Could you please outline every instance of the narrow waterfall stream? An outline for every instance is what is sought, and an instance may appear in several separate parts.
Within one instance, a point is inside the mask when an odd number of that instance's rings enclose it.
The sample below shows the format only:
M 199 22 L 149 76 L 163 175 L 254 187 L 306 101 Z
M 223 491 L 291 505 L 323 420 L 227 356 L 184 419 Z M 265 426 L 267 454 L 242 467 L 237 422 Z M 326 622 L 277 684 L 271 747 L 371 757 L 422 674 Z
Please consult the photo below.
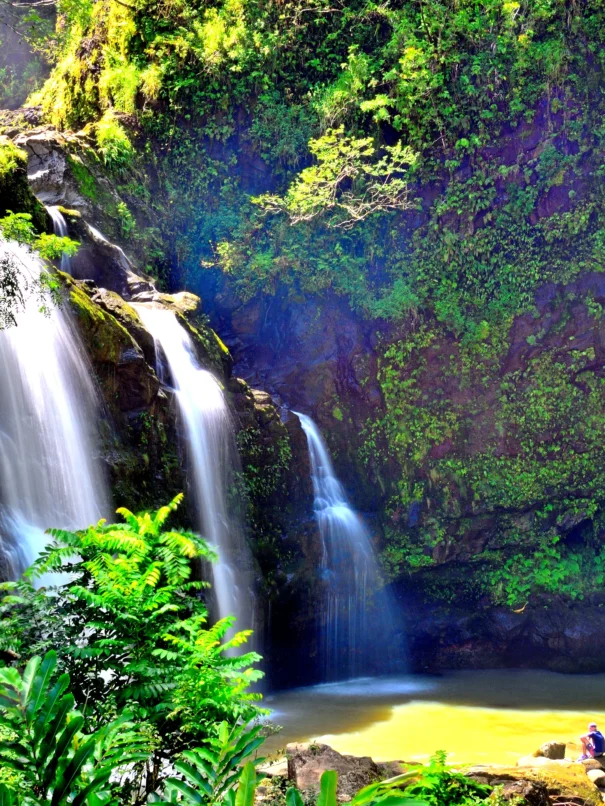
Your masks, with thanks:
M 220 559 L 212 567 L 217 613 L 220 618 L 234 614 L 237 618 L 237 629 L 251 628 L 253 620 L 253 597 L 251 591 L 250 563 L 241 522 L 229 497 L 237 464 L 237 453 L 231 416 L 220 385 L 211 372 L 200 368 L 191 338 L 171 311 L 139 304 L 133 304 L 139 315 L 165 356 L 185 430 L 186 446 L 192 471 L 193 485 L 200 522 L 200 532 L 217 550 Z M 158 375 L 163 375 L 158 354 Z
M 61 237 L 68 237 L 68 227 L 65 219 L 58 206 L 47 206 L 46 209 L 52 220 L 53 224 L 54 234 Z M 61 270 L 70 274 L 71 263 L 71 259 L 67 254 L 63 253 L 60 264 Z
M 394 669 L 398 665 L 389 641 L 395 629 L 390 603 L 381 587 L 377 564 L 369 534 L 359 514 L 351 507 L 344 489 L 336 476 L 326 445 L 317 426 L 309 416 L 293 411 L 299 419 L 308 441 L 314 496 L 314 510 L 322 543 L 321 574 L 325 587 L 325 594 L 320 611 L 320 646 L 324 680 L 331 681 L 357 677 L 361 675 Z
M 98 401 L 83 347 L 66 309 L 57 307 L 47 317 L 38 311 L 35 299 L 30 299 L 23 310 L 17 314 L 17 325 L 0 332 L 0 431 L 0 550 L 9 575 L 14 577 L 33 561 L 48 541 L 43 531 L 50 527 L 73 529 L 83 528 L 110 514 L 109 497 L 96 453 L 96 419 L 98 415 Z M 44 267 L 40 260 L 25 247 L 0 240 L 0 251 L 17 260 L 32 277 L 38 276 Z

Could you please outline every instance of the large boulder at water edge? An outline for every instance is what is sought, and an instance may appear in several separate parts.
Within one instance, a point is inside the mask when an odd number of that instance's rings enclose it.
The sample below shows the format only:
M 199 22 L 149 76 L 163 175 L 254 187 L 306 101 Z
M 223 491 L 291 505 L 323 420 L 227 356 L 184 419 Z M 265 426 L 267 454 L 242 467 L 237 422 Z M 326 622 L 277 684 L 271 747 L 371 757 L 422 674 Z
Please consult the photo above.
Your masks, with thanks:
M 504 798 L 508 800 L 519 794 L 531 806 L 546 806 L 553 803 L 580 804 L 587 806 L 598 806 L 602 803 L 599 791 L 587 777 L 581 764 L 545 759 L 534 758 L 534 767 L 474 766 L 467 770 L 466 774 L 475 780 L 493 787 L 501 787 Z
M 343 801 L 348 800 L 360 789 L 381 777 L 379 767 L 371 758 L 342 755 L 327 745 L 311 743 L 287 744 L 286 751 L 288 763 L 288 778 L 300 791 L 311 792 L 318 792 L 320 787 L 320 778 L 326 770 L 335 770 L 338 774 L 338 784 L 337 797 Z
M 536 755 L 555 760 L 565 758 L 566 744 L 562 742 L 551 741 L 542 745 L 537 752 Z

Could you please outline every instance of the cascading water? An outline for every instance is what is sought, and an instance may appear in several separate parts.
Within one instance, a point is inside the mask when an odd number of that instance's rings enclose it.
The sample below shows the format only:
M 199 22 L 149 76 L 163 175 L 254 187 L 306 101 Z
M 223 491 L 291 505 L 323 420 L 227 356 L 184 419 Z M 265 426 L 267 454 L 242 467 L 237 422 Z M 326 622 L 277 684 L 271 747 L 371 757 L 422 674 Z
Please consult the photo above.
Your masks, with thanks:
M 395 627 L 390 601 L 381 586 L 376 560 L 368 532 L 359 515 L 352 509 L 345 492 L 335 473 L 327 449 L 320 432 L 313 420 L 304 414 L 294 412 L 299 418 L 308 441 L 314 496 L 314 510 L 322 543 L 321 574 L 326 589 L 320 612 L 320 647 L 324 681 L 357 677 L 363 674 L 392 671 L 400 664 L 390 643 Z
M 95 420 L 98 408 L 96 394 L 82 345 L 65 309 L 54 308 L 47 317 L 38 311 L 32 298 L 16 316 L 16 325 L 0 332 L 0 503 L 0 550 L 10 576 L 16 576 L 32 562 L 48 541 L 43 530 L 53 527 L 73 530 L 83 528 L 109 514 L 109 498 L 99 464 L 95 457 Z M 36 278 L 44 267 L 41 261 L 25 247 L 0 240 L 0 253 L 19 262 L 24 273 Z
M 58 206 L 49 206 L 45 208 L 52 219 L 54 234 L 61 237 L 68 237 L 68 230 L 66 221 Z M 60 265 L 61 270 L 70 274 L 71 264 L 71 258 L 65 253 L 62 254 Z
M 212 567 L 218 616 L 236 615 L 238 629 L 252 628 L 253 614 L 253 597 L 251 592 L 250 561 L 240 520 L 230 504 L 229 493 L 234 481 L 237 458 L 233 427 L 229 411 L 221 387 L 213 375 L 199 366 L 191 338 L 171 311 L 135 303 L 134 307 L 165 356 L 184 426 L 202 535 L 216 548 L 219 559 Z M 160 364 L 158 374 L 163 375 Z

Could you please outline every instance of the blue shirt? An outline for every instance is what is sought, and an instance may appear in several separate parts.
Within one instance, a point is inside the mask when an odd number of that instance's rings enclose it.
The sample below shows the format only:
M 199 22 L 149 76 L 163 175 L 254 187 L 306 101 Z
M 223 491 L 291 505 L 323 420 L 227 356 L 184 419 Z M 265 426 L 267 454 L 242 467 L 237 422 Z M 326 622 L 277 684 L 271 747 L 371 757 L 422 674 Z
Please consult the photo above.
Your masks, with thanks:
M 595 755 L 602 755 L 605 750 L 605 738 L 601 732 L 597 730 L 598 731 L 591 731 L 588 735 L 592 743 Z

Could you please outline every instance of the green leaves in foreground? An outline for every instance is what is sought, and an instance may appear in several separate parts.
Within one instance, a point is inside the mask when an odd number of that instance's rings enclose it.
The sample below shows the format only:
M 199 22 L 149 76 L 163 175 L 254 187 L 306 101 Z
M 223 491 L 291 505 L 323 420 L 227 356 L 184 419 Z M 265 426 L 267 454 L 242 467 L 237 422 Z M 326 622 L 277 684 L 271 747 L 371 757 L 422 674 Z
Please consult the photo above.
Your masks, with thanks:
M 400 788 L 402 784 L 407 783 L 412 779 L 418 777 L 418 771 L 415 767 L 413 770 L 388 780 L 372 784 L 360 790 L 351 801 L 352 806 L 395 806 L 427 806 L 426 800 L 408 795 L 405 790 Z M 320 781 L 320 790 L 316 806 L 337 806 L 337 793 L 338 775 L 336 771 L 327 771 L 322 774 Z M 286 806 L 304 806 L 304 802 L 301 794 L 296 788 L 290 787 L 286 794 Z
M 262 726 L 258 725 L 250 729 L 244 724 L 231 727 L 224 721 L 219 727 L 218 738 L 211 741 L 213 748 L 201 747 L 183 752 L 183 760 L 175 762 L 174 766 L 184 779 L 168 778 L 166 782 L 166 789 L 169 794 L 178 793 L 190 802 L 195 804 L 214 803 L 223 800 L 231 806 L 249 806 L 253 803 L 256 784 L 255 766 L 263 762 L 265 758 L 258 758 L 253 762 L 248 761 L 241 772 L 239 765 L 255 753 L 265 739 L 260 734 Z M 239 780 L 237 796 L 234 789 Z
M 57 661 L 56 653 L 50 650 L 43 659 L 35 657 L 30 660 L 22 675 L 14 668 L 0 668 L 0 767 L 13 775 L 18 787 L 12 789 L 5 785 L 0 787 L 0 805 L 7 806 L 18 804 L 39 804 L 43 806 L 81 806 L 101 803 L 96 795 L 102 790 L 108 790 L 110 777 L 127 764 L 146 759 L 148 754 L 140 737 L 132 728 L 125 715 L 92 734 L 83 734 L 84 718 L 74 708 L 74 696 L 67 690 L 71 679 L 65 672 L 54 680 Z

